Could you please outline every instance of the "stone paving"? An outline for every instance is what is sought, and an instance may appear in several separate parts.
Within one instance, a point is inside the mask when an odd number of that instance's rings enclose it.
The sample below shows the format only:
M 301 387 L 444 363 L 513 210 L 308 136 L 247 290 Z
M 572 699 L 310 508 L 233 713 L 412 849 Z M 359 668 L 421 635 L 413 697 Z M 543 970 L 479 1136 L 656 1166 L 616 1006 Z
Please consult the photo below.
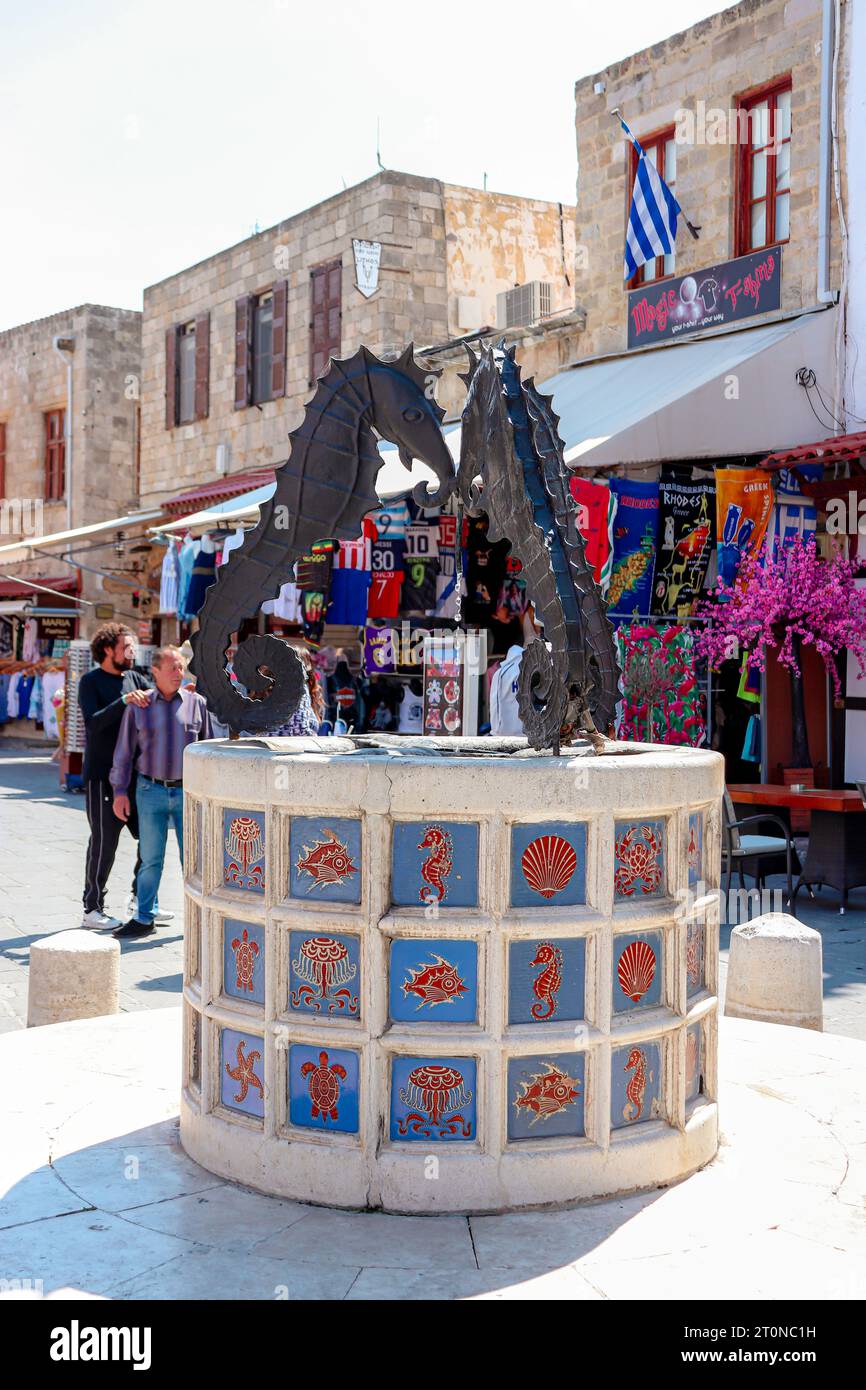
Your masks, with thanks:
M 498 1299 L 635 1300 L 660 1299 L 855 1300 L 866 1290 L 866 1133 L 862 1118 L 862 1083 L 866 1046 L 855 1039 L 723 1018 L 719 1051 L 722 1142 L 717 1160 L 674 1187 L 561 1210 L 498 1215 L 422 1217 L 332 1210 L 276 1199 L 224 1181 L 189 1160 L 177 1142 L 181 1010 L 176 1007 L 10 1033 L 0 1039 L 0 1066 L 6 1079 L 3 1122 L 9 1138 L 0 1150 L 0 1288 L 125 1299 L 330 1300 L 494 1298 Z
M 29 945 L 37 937 L 80 925 L 86 826 L 83 796 L 62 791 L 56 764 L 38 748 L 0 749 L 0 1033 L 25 1027 Z M 826 889 L 812 902 L 802 892 L 798 900 L 798 918 L 821 931 L 823 940 L 825 1031 L 866 1039 L 866 889 L 852 893 L 849 914 L 840 918 L 838 894 Z M 182 881 L 176 848 L 170 839 L 160 896 L 161 905 L 176 912 L 175 921 L 159 926 L 154 940 L 122 943 L 120 1008 L 123 1012 L 163 1007 L 177 1002 L 182 981 Z M 134 859 L 134 841 L 123 833 L 109 889 L 107 909 L 123 919 Z M 723 991 L 730 928 L 722 928 L 721 987 Z M 782 883 L 771 879 L 771 888 Z

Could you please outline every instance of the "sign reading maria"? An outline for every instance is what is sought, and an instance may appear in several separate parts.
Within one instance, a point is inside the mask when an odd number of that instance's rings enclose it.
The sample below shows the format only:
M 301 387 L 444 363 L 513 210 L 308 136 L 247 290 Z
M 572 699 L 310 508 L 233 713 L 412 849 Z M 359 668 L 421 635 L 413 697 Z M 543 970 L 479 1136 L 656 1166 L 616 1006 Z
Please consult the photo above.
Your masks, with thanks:
M 779 308 L 781 300 L 781 247 L 776 246 L 682 276 L 644 285 L 630 292 L 628 298 L 628 349 L 677 338 L 691 333 L 745 319 Z

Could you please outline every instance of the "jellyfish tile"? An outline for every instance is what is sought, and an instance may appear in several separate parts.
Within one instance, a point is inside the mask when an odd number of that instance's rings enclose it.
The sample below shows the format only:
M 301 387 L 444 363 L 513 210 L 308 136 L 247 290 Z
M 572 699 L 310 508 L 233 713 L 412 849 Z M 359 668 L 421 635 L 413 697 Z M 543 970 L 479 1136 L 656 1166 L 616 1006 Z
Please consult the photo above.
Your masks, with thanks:
M 453 1142 L 470 1141 L 477 1136 L 477 1064 L 473 1057 L 416 1057 L 394 1056 L 391 1065 L 391 1140 L 401 1142 Z
M 264 812 L 247 811 L 225 808 L 223 814 L 223 882 L 227 886 L 262 894 L 265 890 L 265 872 L 266 836 Z
M 326 930 L 292 930 L 289 935 L 289 994 L 288 1005 L 290 1011 L 325 1018 L 341 1017 L 360 1018 L 361 975 L 359 938 L 353 934 Z

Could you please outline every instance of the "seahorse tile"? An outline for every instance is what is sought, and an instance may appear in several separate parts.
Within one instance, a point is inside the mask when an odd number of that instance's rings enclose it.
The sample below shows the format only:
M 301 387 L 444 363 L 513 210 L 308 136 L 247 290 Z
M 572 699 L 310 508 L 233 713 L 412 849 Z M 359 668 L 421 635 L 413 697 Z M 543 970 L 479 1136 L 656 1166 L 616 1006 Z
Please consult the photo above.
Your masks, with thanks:
M 390 951 L 389 1003 L 391 1020 L 425 1024 L 443 1022 L 475 1022 L 478 1011 L 478 948 L 476 942 L 453 939 L 401 939 L 392 940 Z
M 665 892 L 665 825 L 662 819 L 642 821 L 618 821 L 615 828 L 614 875 L 615 898 L 620 901 L 641 901 L 662 897 Z
M 433 911 L 440 907 L 475 907 L 478 900 L 478 853 L 479 833 L 477 825 L 433 819 L 426 821 L 398 822 L 394 824 L 392 854 L 392 902 L 402 906 L 426 907 Z
M 508 1024 L 525 1024 L 583 1019 L 585 1012 L 585 939 L 540 937 L 534 939 L 513 941 L 509 947 Z
M 686 952 L 687 997 L 691 997 L 701 991 L 705 982 L 705 952 L 706 930 L 705 923 L 698 921 L 690 921 L 687 927 Z
M 223 881 L 225 885 L 261 894 L 265 892 L 266 848 L 265 813 L 225 808 L 223 814 Z
M 615 1014 L 657 1005 L 661 1002 L 663 973 L 663 940 L 661 931 L 650 931 L 615 935 L 613 942 L 612 1006 Z
M 661 1086 L 661 1044 L 655 1041 L 646 1042 L 614 1049 L 611 1055 L 611 1125 L 613 1129 L 629 1127 L 635 1124 L 662 1117 Z
M 229 1108 L 259 1118 L 264 1117 L 264 1045 L 262 1037 L 249 1032 L 225 1028 L 221 1031 L 220 1052 L 221 1088 L 220 1092 L 222 1103 Z
M 355 934 L 316 929 L 304 931 L 292 930 L 289 936 L 289 1004 L 289 1011 L 324 1018 L 341 1017 L 360 1018 L 361 976 L 359 939 Z
M 510 900 L 513 907 L 551 907 L 585 903 L 586 847 L 587 828 L 584 823 L 546 822 L 513 825 L 511 835 L 511 865 Z
M 294 898 L 353 903 L 360 903 L 362 870 L 361 851 L 361 821 L 355 818 L 323 817 L 292 817 L 290 832 L 290 896 Z
M 390 1133 L 392 1141 L 423 1142 L 459 1142 L 475 1139 L 477 1129 L 477 1062 L 472 1057 L 416 1057 L 394 1056 L 391 1065 L 391 1108 Z
M 695 888 L 701 880 L 703 875 L 703 814 L 699 812 L 694 812 L 689 815 L 687 848 L 688 882 L 689 888 Z
M 291 1125 L 306 1128 L 357 1133 L 359 1128 L 359 1054 L 352 1050 L 293 1044 L 290 1048 L 288 1065 L 289 1117 Z
M 581 1052 L 542 1054 L 526 1057 L 513 1057 L 508 1060 L 507 1077 L 508 1111 L 507 1127 L 509 1140 L 568 1136 L 579 1137 L 584 1135 L 585 1059 Z
M 703 1048 L 702 1027 L 699 1022 L 688 1027 L 686 1035 L 686 1100 L 690 1101 L 696 1098 L 702 1090 L 703 1076 Z
M 263 1005 L 265 1001 L 265 931 L 264 926 L 225 918 L 223 922 L 223 992 L 228 996 Z

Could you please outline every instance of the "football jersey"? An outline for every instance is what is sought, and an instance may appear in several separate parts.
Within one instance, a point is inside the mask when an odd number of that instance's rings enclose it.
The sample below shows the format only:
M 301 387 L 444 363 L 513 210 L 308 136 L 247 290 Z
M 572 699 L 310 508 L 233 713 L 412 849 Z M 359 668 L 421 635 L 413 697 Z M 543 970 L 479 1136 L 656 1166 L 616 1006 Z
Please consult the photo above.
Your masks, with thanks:
M 403 570 L 395 573 L 374 573 L 370 577 L 370 582 L 366 616 L 370 618 L 396 618 L 399 614 L 401 589 L 404 578 Z
M 437 593 L 437 580 L 439 576 L 439 560 L 407 559 L 405 567 L 405 576 L 402 593 L 402 607 L 406 613 L 429 613 L 435 609 Z
M 331 579 L 331 602 L 327 612 L 327 623 L 334 625 L 364 626 L 367 615 L 367 598 L 371 577 L 370 573 L 366 571 L 340 569 L 333 571 Z

